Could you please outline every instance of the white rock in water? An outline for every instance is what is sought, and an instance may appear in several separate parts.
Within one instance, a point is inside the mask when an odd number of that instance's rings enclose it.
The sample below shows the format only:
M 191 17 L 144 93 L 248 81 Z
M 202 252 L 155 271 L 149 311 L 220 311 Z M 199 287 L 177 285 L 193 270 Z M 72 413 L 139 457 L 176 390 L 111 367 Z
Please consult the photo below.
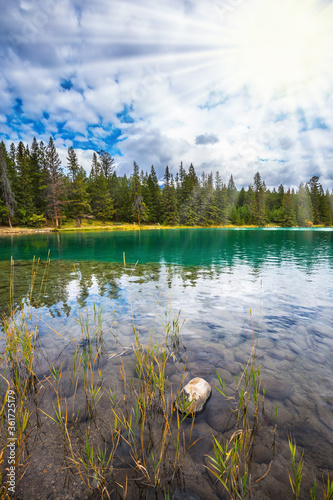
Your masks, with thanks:
M 194 378 L 182 389 L 176 402 L 176 405 L 179 411 L 183 413 L 191 413 L 196 414 L 202 412 L 206 403 L 209 398 L 211 394 L 211 387 L 208 382 L 201 378 Z

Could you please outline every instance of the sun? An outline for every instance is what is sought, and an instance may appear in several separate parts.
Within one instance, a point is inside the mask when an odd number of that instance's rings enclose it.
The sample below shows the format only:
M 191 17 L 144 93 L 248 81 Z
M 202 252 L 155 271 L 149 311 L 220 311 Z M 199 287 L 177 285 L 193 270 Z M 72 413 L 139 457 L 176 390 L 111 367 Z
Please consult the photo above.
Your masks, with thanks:
M 229 61 L 231 61 L 230 76 L 236 86 L 246 85 L 263 98 L 268 99 L 278 94 L 289 93 L 293 90 L 297 92 L 302 87 L 311 91 L 311 86 L 318 86 L 328 85 L 331 79 L 333 66 L 332 62 L 333 46 L 333 5 L 329 4 L 319 6 L 318 1 L 310 0 L 255 0 L 249 2 L 242 8 L 234 12 L 233 19 L 224 42 L 228 43 L 230 50 Z

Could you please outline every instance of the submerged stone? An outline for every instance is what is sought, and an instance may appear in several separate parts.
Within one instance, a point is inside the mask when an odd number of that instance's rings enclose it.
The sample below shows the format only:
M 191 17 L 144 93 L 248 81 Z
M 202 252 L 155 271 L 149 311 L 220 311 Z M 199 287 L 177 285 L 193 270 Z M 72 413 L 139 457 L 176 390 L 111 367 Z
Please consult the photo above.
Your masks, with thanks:
M 176 402 L 176 408 L 183 413 L 190 413 L 197 414 L 202 412 L 206 403 L 209 398 L 211 394 L 211 387 L 209 383 L 201 378 L 198 377 L 194 378 L 182 389 Z

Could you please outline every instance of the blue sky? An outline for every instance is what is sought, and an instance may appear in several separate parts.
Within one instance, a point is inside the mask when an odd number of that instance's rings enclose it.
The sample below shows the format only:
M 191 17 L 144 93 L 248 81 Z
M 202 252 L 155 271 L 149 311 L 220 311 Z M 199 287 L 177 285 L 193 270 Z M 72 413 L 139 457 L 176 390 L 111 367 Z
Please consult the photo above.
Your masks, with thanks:
M 131 173 L 134 160 L 146 171 L 153 163 L 161 179 L 166 165 L 175 173 L 182 160 L 186 168 L 192 161 L 199 175 L 202 171 L 219 171 L 225 182 L 233 174 L 237 187 L 246 186 L 251 182 L 256 171 L 260 171 L 268 186 L 295 186 L 317 174 L 325 188 L 333 189 L 333 55 L 333 2 L 311 0 L 163 0 L 157 3 L 150 0 L 127 1 L 87 0 L 12 0 L 3 4 L 0 22 L 0 138 L 8 144 L 21 140 L 30 144 L 34 135 L 46 143 L 52 134 L 65 167 L 67 147 L 74 146 L 84 168 L 89 172 L 93 150 L 105 149 L 114 156 L 118 174 Z

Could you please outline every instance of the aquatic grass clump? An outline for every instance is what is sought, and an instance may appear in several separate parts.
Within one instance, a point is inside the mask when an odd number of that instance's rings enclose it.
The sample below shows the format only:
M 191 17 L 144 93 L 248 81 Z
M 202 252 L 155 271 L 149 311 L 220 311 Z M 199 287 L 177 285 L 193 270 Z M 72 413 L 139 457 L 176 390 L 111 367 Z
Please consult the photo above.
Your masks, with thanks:
M 303 475 L 302 472 L 304 463 L 303 460 L 303 451 L 297 467 L 295 458 L 296 454 L 296 445 L 291 438 L 288 438 L 288 442 L 291 454 L 291 463 L 292 473 L 288 472 L 289 479 L 293 494 L 293 500 L 298 500 L 300 492 L 301 480 Z M 316 484 L 314 487 L 314 492 L 310 493 L 315 495 L 316 489 Z
M 164 345 L 153 344 L 150 337 L 149 344 L 144 347 L 137 331 L 134 327 L 135 343 L 133 347 L 135 359 L 135 377 L 126 384 L 125 375 L 124 382 L 131 390 L 125 398 L 126 402 L 122 409 L 118 404 L 113 409 L 115 418 L 120 424 L 122 431 L 122 437 L 130 447 L 133 464 L 133 472 L 136 472 L 135 481 L 165 492 L 176 480 L 182 482 L 182 468 L 187 452 L 195 443 L 191 439 L 194 422 L 193 418 L 187 443 L 182 425 L 189 413 L 181 414 L 176 407 L 175 402 L 179 395 L 186 371 L 186 364 L 179 384 L 174 393 L 164 374 L 169 357 L 168 336 Z M 177 334 L 178 322 L 173 320 L 172 327 L 169 322 L 164 329 L 169 333 L 171 328 L 173 337 Z
M 264 407 L 265 389 L 261 390 L 260 366 L 257 365 L 256 350 L 258 338 L 254 346 L 253 331 L 252 327 L 251 348 L 249 359 L 237 381 L 236 393 L 234 397 L 227 396 L 225 392 L 225 382 L 216 371 L 216 374 L 221 387 L 215 387 L 229 403 L 233 402 L 235 406 L 229 406 L 236 415 L 236 429 L 230 438 L 223 437 L 219 439 L 213 435 L 214 457 L 209 456 L 210 463 L 209 470 L 223 486 L 232 500 L 244 500 L 251 491 L 251 469 L 254 443 L 259 430 L 260 413 L 264 413 Z M 252 324 L 252 310 L 251 312 L 251 326 Z
M 35 428 L 36 423 L 32 423 L 32 416 L 34 412 L 38 413 L 37 397 L 41 389 L 38 385 L 38 380 L 35 372 L 37 343 L 39 338 L 38 319 L 35 315 L 31 306 L 34 300 L 34 294 L 39 263 L 33 260 L 30 289 L 28 304 L 15 305 L 14 296 L 14 261 L 11 260 L 10 297 L 9 313 L 1 318 L 2 339 L 4 350 L 0 358 L 1 379 L 4 384 L 0 387 L 1 407 L 1 413 L 0 428 L 2 437 L 0 455 L 0 468 L 1 498 L 8 498 L 8 483 L 3 481 L 6 470 L 5 461 L 6 447 L 10 438 L 14 438 L 16 443 L 15 450 L 15 460 L 12 464 L 16 471 L 16 484 L 25 473 L 29 456 L 28 438 Z M 42 294 L 47 280 L 48 258 L 42 278 L 38 294 Z M 10 401 L 14 401 L 14 410 L 12 402 L 9 406 L 9 393 L 11 396 Z M 35 405 L 35 410 L 31 410 L 32 401 Z M 15 428 L 15 437 L 10 430 Z M 13 418 L 13 410 L 15 414 L 15 422 Z
M 52 369 L 46 380 L 56 393 L 56 400 L 53 406 L 54 414 L 45 412 L 61 429 L 66 457 L 66 467 L 76 472 L 88 489 L 97 488 L 107 499 L 116 486 L 124 489 L 123 493 L 128 488 L 153 488 L 164 493 L 168 491 L 173 484 L 184 485 L 182 467 L 188 451 L 195 443 L 191 438 L 195 420 L 193 417 L 187 437 L 185 437 L 184 422 L 189 413 L 180 414 L 174 403 L 179 394 L 186 372 L 186 362 L 178 386 L 174 389 L 167 379 L 165 371 L 167 363 L 174 363 L 167 335 L 166 340 L 161 343 L 153 343 L 152 335 L 147 343 L 143 343 L 137 330 L 133 325 L 134 342 L 131 351 L 126 350 L 121 353 L 129 355 L 134 362 L 132 375 L 127 372 L 120 355 L 121 364 L 119 374 L 123 382 L 123 392 L 118 395 L 109 388 L 104 387 L 101 371 L 97 366 L 102 356 L 100 345 L 88 343 L 82 347 L 76 346 L 73 367 L 64 372 L 62 366 L 58 369 Z M 119 470 L 119 460 L 126 463 L 130 470 L 126 474 L 122 486 L 118 479 L 115 470 Z M 164 326 L 172 338 L 179 334 L 178 317 Z M 67 404 L 67 398 L 62 388 L 66 377 L 70 379 L 72 394 L 71 409 Z M 84 395 L 85 407 L 78 407 L 76 403 L 79 388 Z M 80 412 L 86 415 L 85 425 L 80 424 Z M 127 452 L 123 457 L 124 445 Z M 107 400 L 109 404 L 106 414 Z

